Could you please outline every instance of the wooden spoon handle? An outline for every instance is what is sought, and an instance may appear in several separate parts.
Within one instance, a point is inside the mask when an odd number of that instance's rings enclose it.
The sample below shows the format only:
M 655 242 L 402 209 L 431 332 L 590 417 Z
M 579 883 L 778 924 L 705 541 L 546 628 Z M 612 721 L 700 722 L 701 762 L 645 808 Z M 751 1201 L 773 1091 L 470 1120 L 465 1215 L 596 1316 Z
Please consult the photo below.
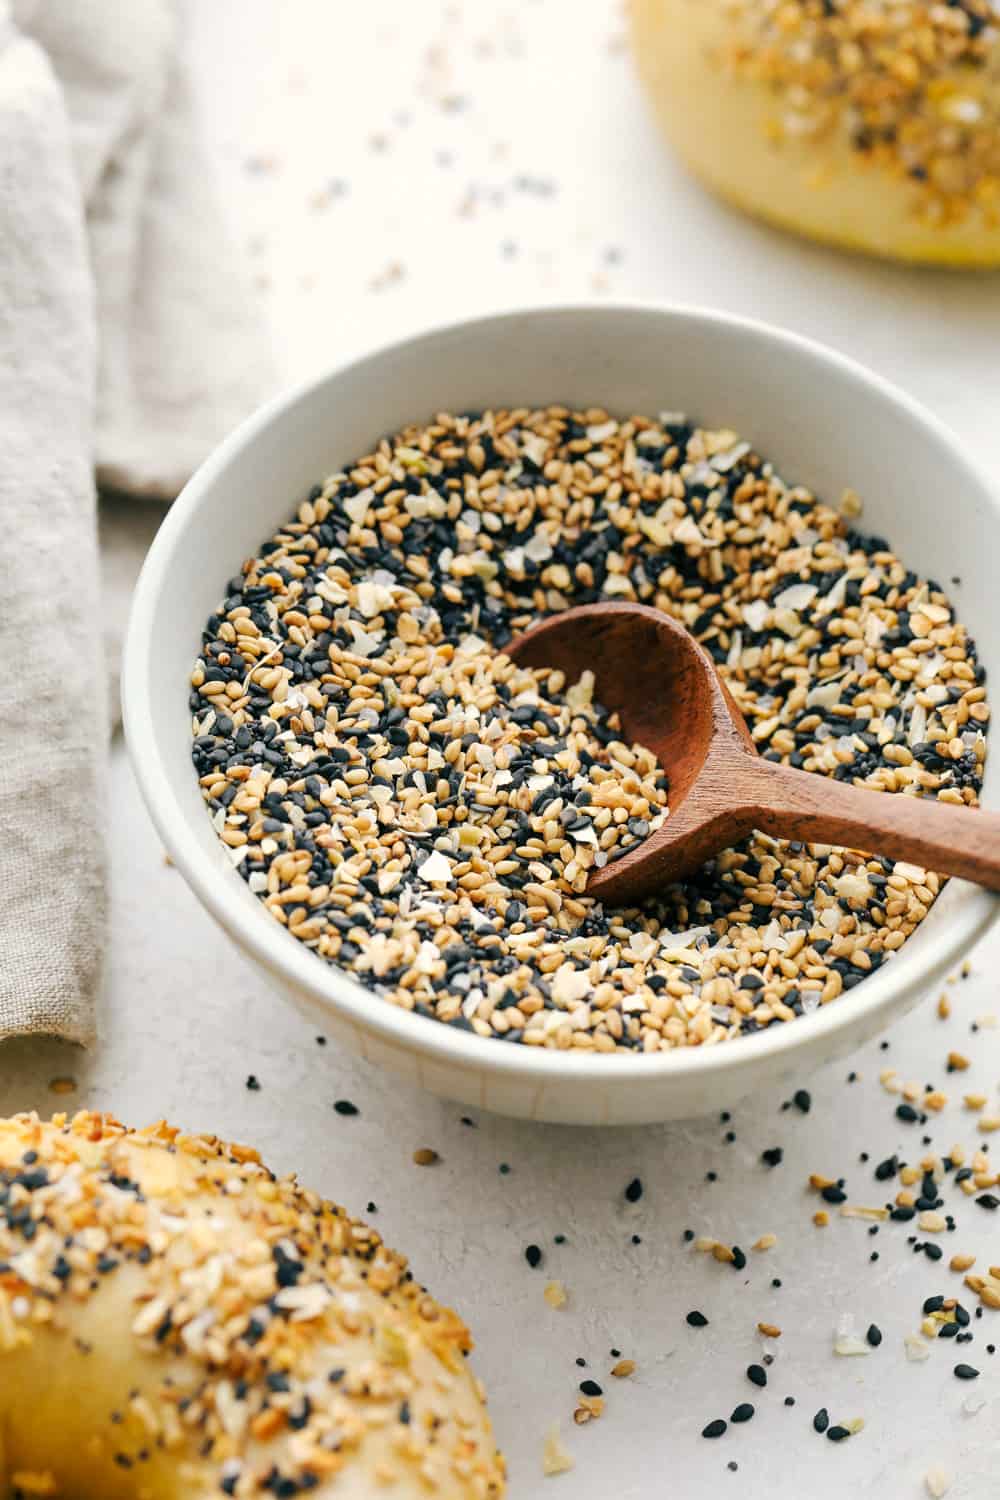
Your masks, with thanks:
M 775 837 L 810 842 L 832 843 L 883 855 L 947 875 L 959 877 L 1000 892 L 1000 814 L 942 802 L 936 799 L 868 790 L 762 759 L 755 762 L 751 783 L 758 805 L 752 809 L 756 828 Z

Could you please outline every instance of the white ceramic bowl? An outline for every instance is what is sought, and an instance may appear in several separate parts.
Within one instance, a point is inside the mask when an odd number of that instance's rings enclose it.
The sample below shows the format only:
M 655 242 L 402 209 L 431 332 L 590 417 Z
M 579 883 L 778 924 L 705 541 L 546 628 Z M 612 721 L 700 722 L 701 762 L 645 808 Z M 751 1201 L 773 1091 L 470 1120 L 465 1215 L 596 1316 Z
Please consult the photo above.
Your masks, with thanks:
M 617 413 L 684 409 L 707 426 L 732 426 L 776 462 L 783 475 L 834 499 L 848 485 L 865 497 L 864 528 L 886 535 L 912 567 L 943 581 L 960 576 L 953 592 L 991 673 L 1000 668 L 1000 616 L 996 609 L 995 559 L 1000 553 L 1000 506 L 949 431 L 899 391 L 835 353 L 766 326 L 712 312 L 645 305 L 585 305 L 523 310 L 440 328 L 373 353 L 274 401 L 242 425 L 200 469 L 174 504 L 153 545 L 138 585 L 130 623 L 123 677 L 125 726 L 135 772 L 161 839 L 191 888 L 246 956 L 317 1025 L 339 1042 L 429 1090 L 473 1106 L 537 1120 L 592 1124 L 653 1122 L 716 1111 L 794 1069 L 799 1073 L 849 1052 L 907 1009 L 962 956 L 998 913 L 994 897 L 954 881 L 914 937 L 874 976 L 817 1014 L 722 1046 L 643 1056 L 564 1053 L 480 1039 L 386 1004 L 316 957 L 273 921 L 231 866 L 212 828 L 191 766 L 188 676 L 205 622 L 235 572 L 320 477 L 370 448 L 378 437 L 435 411 L 529 404 L 602 405 Z M 1000 803 L 1000 764 L 990 762 L 984 801 Z

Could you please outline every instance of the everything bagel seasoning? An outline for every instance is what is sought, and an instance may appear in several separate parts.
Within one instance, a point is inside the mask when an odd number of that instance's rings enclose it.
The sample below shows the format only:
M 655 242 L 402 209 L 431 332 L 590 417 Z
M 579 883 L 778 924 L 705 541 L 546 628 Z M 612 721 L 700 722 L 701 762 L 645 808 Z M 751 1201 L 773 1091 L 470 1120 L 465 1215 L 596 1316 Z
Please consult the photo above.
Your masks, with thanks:
M 407 428 L 313 490 L 294 515 L 229 582 L 190 678 L 194 764 L 216 831 L 248 886 L 291 934 L 386 1001 L 484 1037 L 560 1049 L 647 1051 L 717 1043 L 813 1012 L 878 970 L 926 915 L 942 884 L 934 873 L 875 856 L 754 836 L 661 897 L 627 911 L 605 909 L 586 895 L 587 876 L 669 818 L 669 774 L 596 702 L 594 681 L 513 666 L 502 647 L 541 616 L 600 599 L 643 601 L 677 617 L 714 657 L 765 757 L 883 790 L 974 803 L 981 783 L 989 709 L 977 655 L 940 585 L 911 573 L 882 540 L 853 530 L 860 502 L 848 493 L 841 513 L 788 483 L 735 432 L 702 430 L 677 413 L 618 421 L 603 411 L 552 407 L 448 416 Z

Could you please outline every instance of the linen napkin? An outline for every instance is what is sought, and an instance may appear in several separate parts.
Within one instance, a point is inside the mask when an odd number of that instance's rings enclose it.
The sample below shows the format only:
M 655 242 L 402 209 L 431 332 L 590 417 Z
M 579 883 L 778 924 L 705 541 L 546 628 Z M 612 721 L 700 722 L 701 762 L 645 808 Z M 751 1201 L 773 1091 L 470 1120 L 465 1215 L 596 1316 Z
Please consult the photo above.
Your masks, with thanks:
M 0 0 L 0 830 L 0 1037 L 43 1032 L 84 1044 L 93 1041 L 106 935 L 105 773 L 109 728 L 117 718 L 117 658 L 130 589 L 163 505 L 219 438 L 256 404 L 272 383 L 267 347 L 228 242 L 193 104 L 186 9 L 170 0 Z M 95 479 L 113 490 L 100 516 L 106 580 L 100 575 Z

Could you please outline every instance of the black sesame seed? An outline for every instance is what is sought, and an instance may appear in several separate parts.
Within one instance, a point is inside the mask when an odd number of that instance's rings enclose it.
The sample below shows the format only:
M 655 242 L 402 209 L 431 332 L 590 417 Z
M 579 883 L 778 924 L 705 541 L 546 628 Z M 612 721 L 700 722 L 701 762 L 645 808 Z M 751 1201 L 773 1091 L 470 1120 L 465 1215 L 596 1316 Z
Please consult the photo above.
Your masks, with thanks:
M 827 1431 L 830 1424 L 830 1420 L 828 1412 L 826 1408 L 822 1407 L 816 1413 L 813 1419 L 813 1426 L 816 1432 L 821 1434 Z
M 968 1381 L 978 1378 L 980 1372 L 976 1368 L 964 1363 L 959 1363 L 954 1368 L 954 1373 L 957 1378 Z
M 712 1439 L 718 1438 L 725 1434 L 728 1424 L 724 1419 L 719 1418 L 711 1421 L 702 1429 L 702 1437 Z
M 762 1388 L 767 1385 L 767 1376 L 766 1371 L 760 1364 L 752 1364 L 747 1367 L 746 1374 L 748 1379 L 756 1386 Z
M 703 1313 L 698 1310 L 692 1310 L 686 1316 L 686 1321 L 689 1326 L 699 1328 L 708 1326 L 709 1320 Z
M 333 1108 L 339 1116 L 349 1117 L 357 1116 L 360 1112 L 358 1107 L 349 1100 L 343 1099 L 335 1101 Z
M 543 1256 L 541 1248 L 536 1244 L 529 1244 L 524 1251 L 524 1256 L 530 1267 L 537 1268 L 541 1263 Z
M 750 1403 L 741 1403 L 736 1406 L 731 1414 L 730 1422 L 735 1424 L 744 1423 L 752 1419 L 755 1413 L 755 1407 Z

